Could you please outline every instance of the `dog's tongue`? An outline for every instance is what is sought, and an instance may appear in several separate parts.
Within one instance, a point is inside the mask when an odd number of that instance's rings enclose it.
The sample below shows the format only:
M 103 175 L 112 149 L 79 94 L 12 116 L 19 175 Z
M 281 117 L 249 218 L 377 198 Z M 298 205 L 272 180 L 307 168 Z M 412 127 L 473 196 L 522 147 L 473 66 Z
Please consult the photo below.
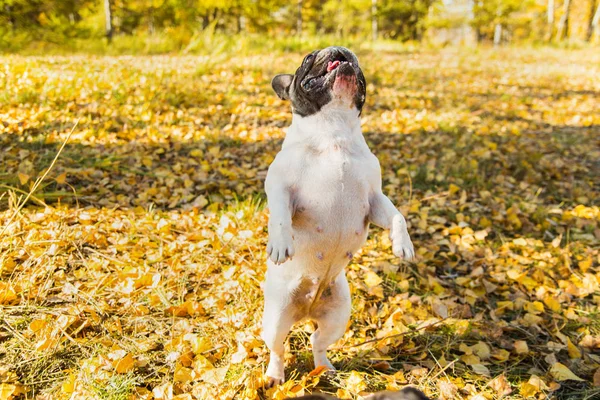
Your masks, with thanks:
M 340 62 L 341 61 L 335 60 L 337 61 L 329 61 L 328 64 L 327 68 L 327 72 L 329 72 L 333 70 L 339 66 Z

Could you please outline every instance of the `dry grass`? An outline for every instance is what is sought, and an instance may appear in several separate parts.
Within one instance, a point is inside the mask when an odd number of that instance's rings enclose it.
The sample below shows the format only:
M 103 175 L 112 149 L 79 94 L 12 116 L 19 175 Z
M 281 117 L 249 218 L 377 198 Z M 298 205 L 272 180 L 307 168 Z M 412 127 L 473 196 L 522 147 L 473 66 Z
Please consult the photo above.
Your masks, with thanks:
M 318 390 L 353 398 L 364 392 L 415 384 L 437 398 L 492 399 L 511 389 L 506 398 L 592 399 L 598 396 L 600 332 L 600 223 L 598 175 L 600 171 L 600 57 L 584 51 L 506 49 L 499 51 L 360 54 L 370 86 L 363 124 L 368 143 L 381 160 L 385 190 L 406 215 L 420 260 L 401 264 L 391 256 L 388 237 L 376 229 L 347 270 L 354 299 L 351 325 L 330 356 L 340 372 L 333 378 L 307 374 L 313 369 L 308 342 L 311 323 L 296 327 L 288 339 L 288 383 L 269 393 L 259 388 L 268 353 L 259 337 L 267 223 L 262 184 L 267 167 L 278 150 L 290 117 L 288 107 L 271 93 L 267 84 L 275 73 L 293 71 L 302 54 L 276 58 L 267 54 L 211 60 L 200 57 L 3 57 L 0 75 L 0 230 L 0 314 L 0 398 L 95 398 L 104 399 L 275 398 Z M 64 142 L 64 149 L 51 170 L 47 170 Z M 569 370 L 581 380 L 566 379 Z M 65 142 L 76 120 L 80 122 Z

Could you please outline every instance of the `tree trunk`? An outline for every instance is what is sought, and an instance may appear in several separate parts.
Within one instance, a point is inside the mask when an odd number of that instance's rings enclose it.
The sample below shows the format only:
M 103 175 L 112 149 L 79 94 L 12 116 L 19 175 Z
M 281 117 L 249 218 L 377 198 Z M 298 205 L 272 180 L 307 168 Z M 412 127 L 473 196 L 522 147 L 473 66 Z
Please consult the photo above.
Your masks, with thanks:
M 372 21 L 371 19 L 372 35 L 372 40 L 376 42 L 378 35 L 378 31 L 377 10 L 377 0 L 372 0 L 372 6 L 371 10 L 372 16 L 371 14 Z
M 555 11 L 555 1 L 553 0 L 548 0 L 547 7 L 547 33 L 546 40 L 549 41 L 551 40 L 553 36 Z
M 111 42 L 113 34 L 112 20 L 112 16 L 110 0 L 104 0 L 105 16 L 105 27 L 106 37 L 109 43 Z
M 502 26 L 499 22 L 495 25 L 493 41 L 494 45 L 494 46 L 498 46 L 501 44 L 502 34 Z
M 296 28 L 297 32 L 297 35 L 300 36 L 302 35 L 302 0 L 298 0 L 297 7 L 297 24 Z
M 594 36 L 599 36 L 600 34 L 600 2 L 599 2 L 596 7 L 595 13 L 594 13 L 589 26 L 587 36 L 587 41 L 591 41 L 592 40 Z
M 556 36 L 558 40 L 562 40 L 568 36 L 569 21 L 569 17 L 571 5 L 571 0 L 565 0 L 563 6 L 563 14 L 559 22 L 557 32 L 557 36 Z

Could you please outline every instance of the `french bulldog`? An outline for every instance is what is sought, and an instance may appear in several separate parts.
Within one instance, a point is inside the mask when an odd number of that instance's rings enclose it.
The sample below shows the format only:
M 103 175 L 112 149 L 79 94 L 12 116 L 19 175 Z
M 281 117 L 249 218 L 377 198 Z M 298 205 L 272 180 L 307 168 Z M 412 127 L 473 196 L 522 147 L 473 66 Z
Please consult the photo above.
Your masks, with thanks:
M 273 77 L 272 86 L 279 98 L 291 101 L 293 116 L 281 149 L 268 169 L 265 185 L 270 215 L 268 226 L 269 236 L 262 337 L 270 350 L 270 361 L 267 369 L 268 387 L 284 382 L 284 341 L 293 323 L 307 318 L 315 321 L 319 327 L 310 337 L 315 365 L 335 369 L 326 356 L 327 348 L 344 334 L 351 310 L 350 292 L 344 269 L 367 238 L 369 223 L 390 230 L 393 254 L 404 259 L 413 259 L 414 250 L 404 217 L 382 191 L 381 169 L 377 158 L 370 150 L 362 134 L 360 117 L 366 95 L 366 81 L 355 54 L 346 48 L 337 46 L 314 51 L 306 56 L 294 75 L 283 74 Z

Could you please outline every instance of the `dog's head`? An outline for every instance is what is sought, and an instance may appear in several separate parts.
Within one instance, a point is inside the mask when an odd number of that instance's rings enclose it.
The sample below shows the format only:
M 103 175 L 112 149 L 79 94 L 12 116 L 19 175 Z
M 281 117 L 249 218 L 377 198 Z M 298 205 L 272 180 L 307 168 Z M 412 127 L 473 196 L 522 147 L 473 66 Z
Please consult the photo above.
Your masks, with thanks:
M 272 86 L 274 90 L 281 99 L 291 100 L 293 112 L 303 117 L 315 114 L 328 104 L 334 102 L 340 106 L 355 107 L 360 112 L 364 104 L 366 95 L 366 82 L 357 58 L 353 52 L 343 47 L 333 46 L 320 50 L 314 51 L 306 56 L 294 75 L 288 74 L 281 74 L 274 77 L 272 81 Z

